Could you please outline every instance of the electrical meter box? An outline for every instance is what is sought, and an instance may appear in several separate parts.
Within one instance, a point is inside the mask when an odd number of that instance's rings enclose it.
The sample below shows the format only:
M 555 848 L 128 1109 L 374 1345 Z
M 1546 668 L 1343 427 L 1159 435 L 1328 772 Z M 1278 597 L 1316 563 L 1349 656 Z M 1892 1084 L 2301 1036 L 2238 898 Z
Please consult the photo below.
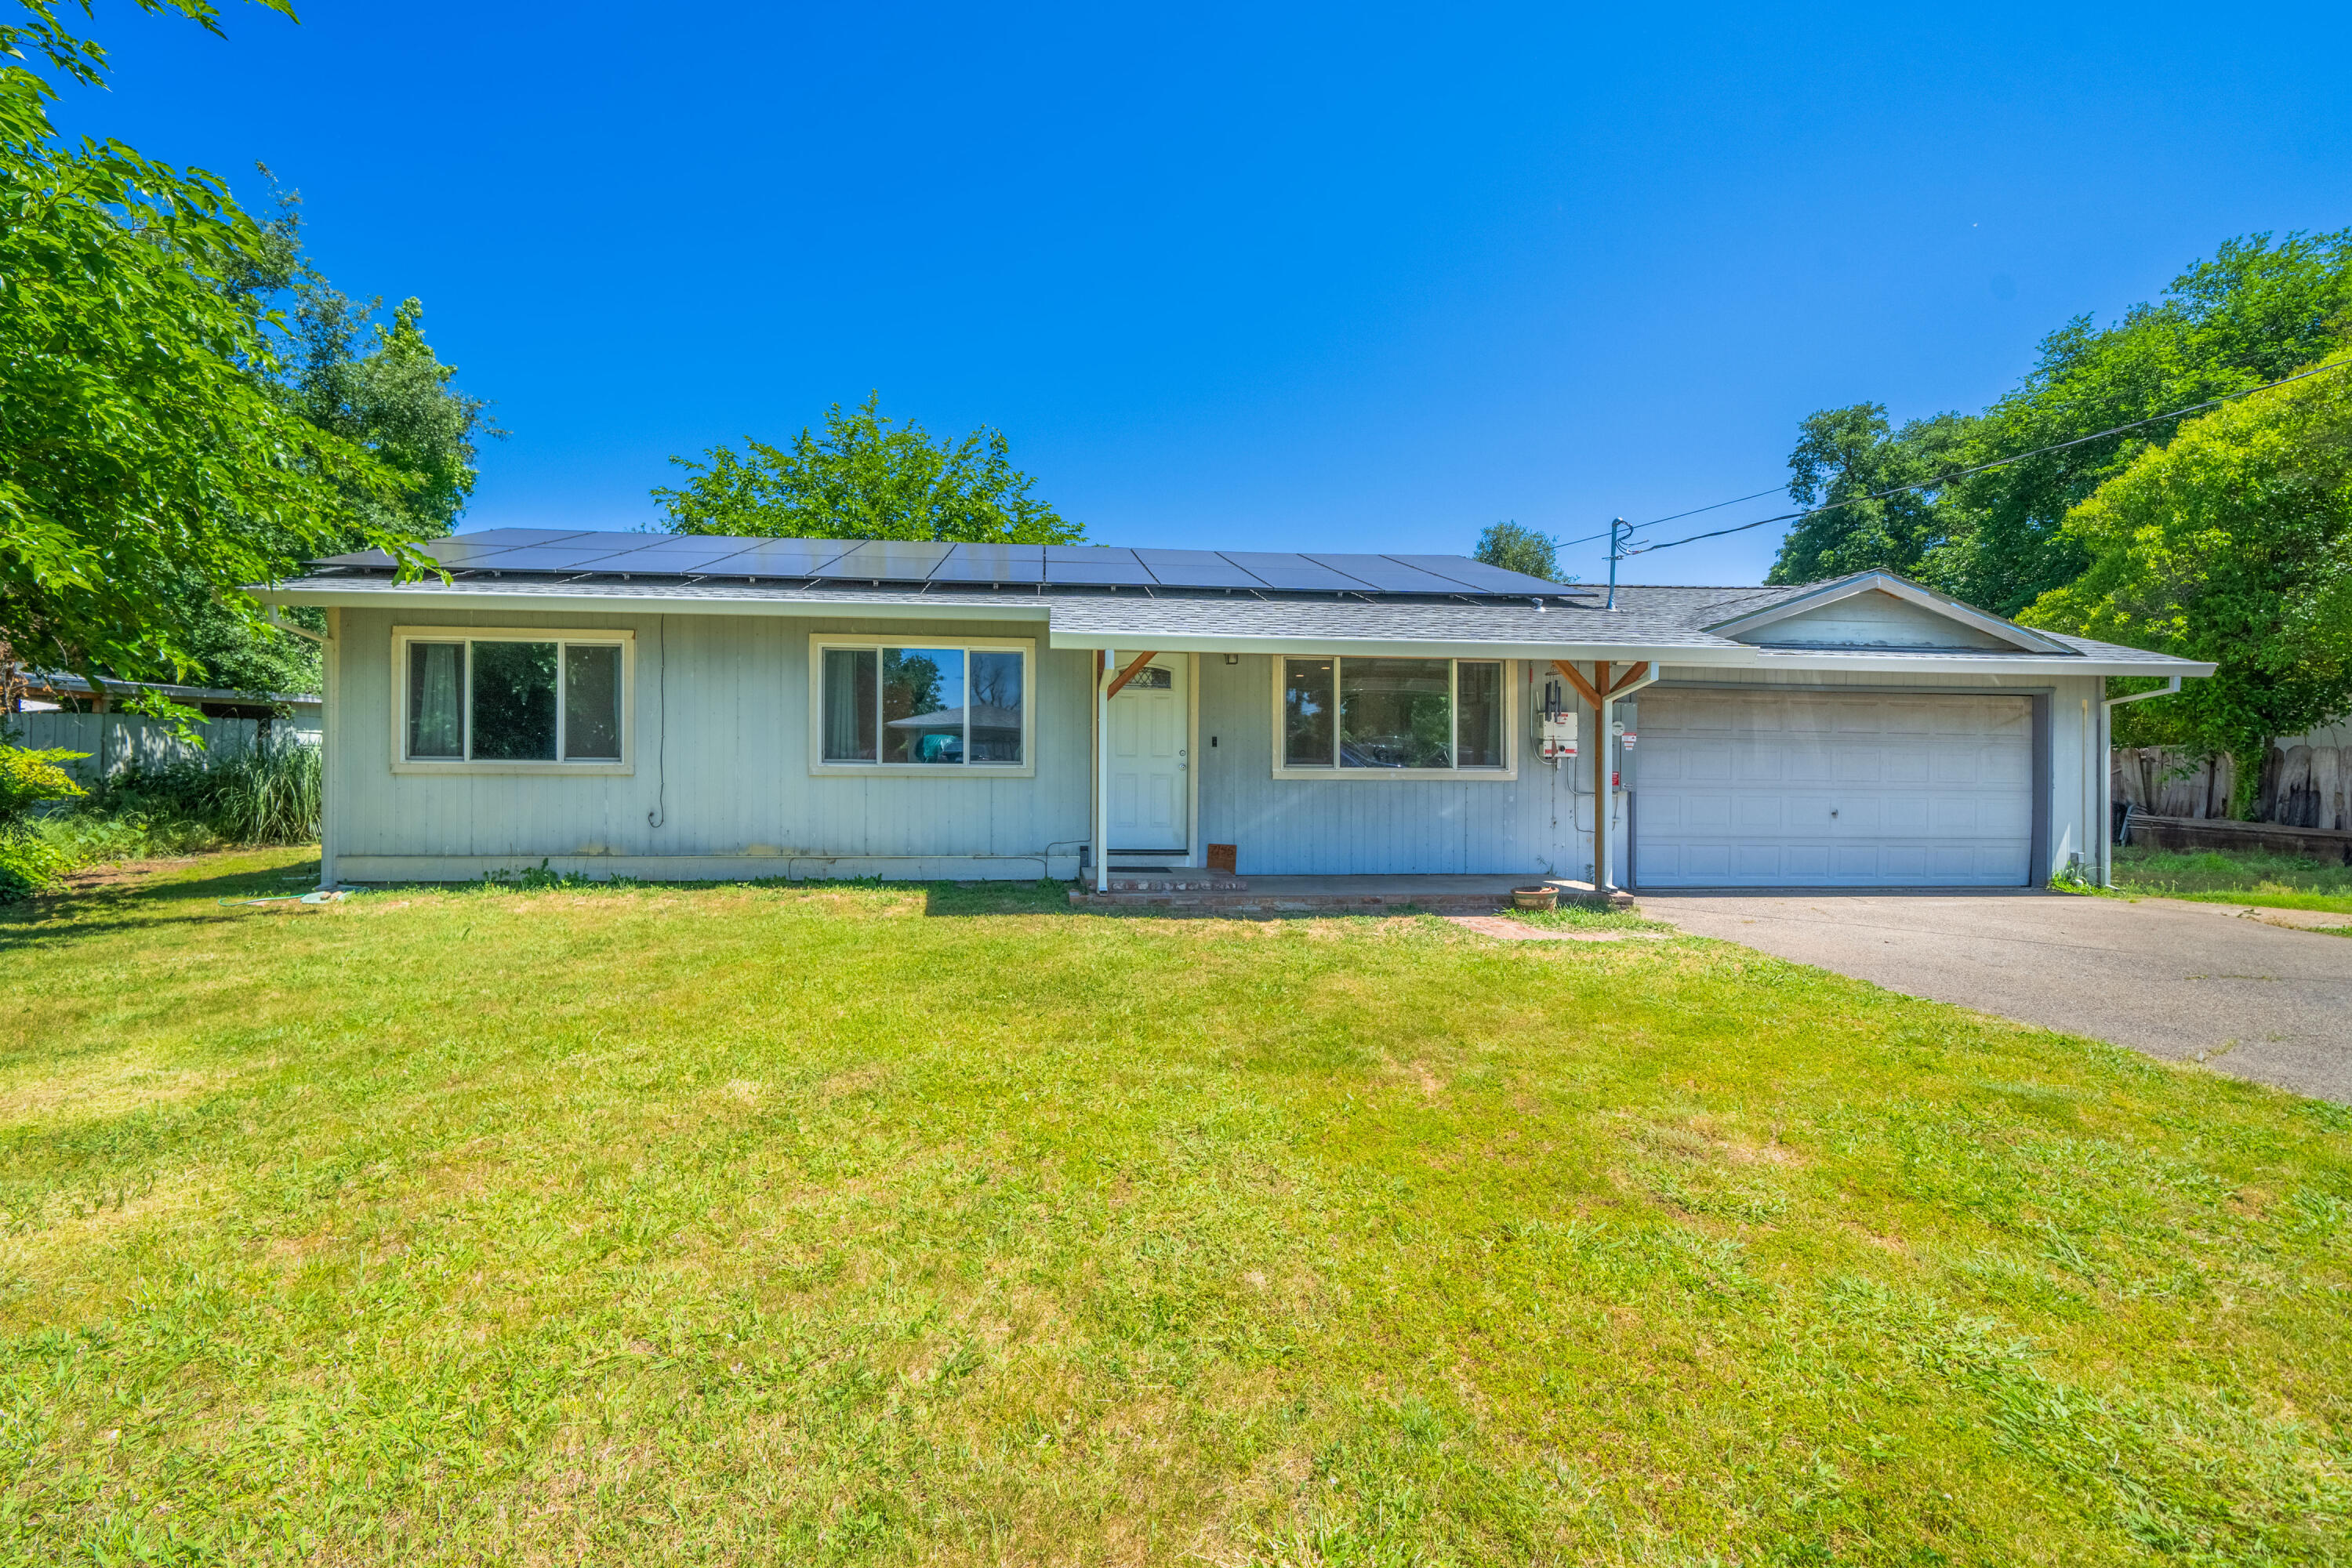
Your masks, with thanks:
M 1612 714 L 1612 737 L 1615 743 L 1612 762 L 1612 781 L 1621 787 L 1632 787 L 1638 729 L 1638 702 L 1631 697 L 1614 703 Z

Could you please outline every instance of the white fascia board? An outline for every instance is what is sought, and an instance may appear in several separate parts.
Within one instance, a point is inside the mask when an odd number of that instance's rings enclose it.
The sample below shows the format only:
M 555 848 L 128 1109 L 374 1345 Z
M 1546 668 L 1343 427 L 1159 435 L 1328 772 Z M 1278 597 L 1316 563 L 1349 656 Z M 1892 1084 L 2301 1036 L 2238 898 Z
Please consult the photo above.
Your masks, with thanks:
M 1496 658 L 1641 663 L 1692 668 L 1929 674 L 1962 680 L 2004 677 L 2207 675 L 2213 667 L 2182 660 L 2111 660 L 2086 654 L 1848 652 L 1663 644 L 1530 643 L 1515 641 L 1353 639 L 1326 636 L 1294 637 L 1177 634 L 1139 629 L 1069 631 L 1055 629 L 1047 639 L 1049 647 L 1307 656 L 1322 654 L 1364 657 Z
M 520 593 L 421 583 L 373 588 L 249 588 L 245 591 L 264 603 L 385 610 L 457 610 L 490 613 L 554 613 L 754 616 L 836 619 L 978 620 L 1034 625 L 1046 620 L 1049 605 L 977 604 L 914 596 L 891 600 L 824 600 L 746 594 L 739 596 L 708 592 L 689 596 L 617 593 L 591 594 Z
M 2064 646 L 2038 633 L 1885 571 L 1873 570 L 1827 583 L 1773 605 L 1706 626 L 1712 636 L 1742 637 L 1785 620 L 1870 592 L 1880 592 L 2029 651 L 2065 655 Z
M 1931 673 L 1958 677 L 1970 675 L 2105 676 L 2210 676 L 2215 665 L 2163 657 L 2126 659 L 2103 658 L 2095 654 L 2070 653 L 2059 657 L 1997 653 L 1873 652 L 1869 653 L 1759 648 L 1752 664 L 1757 668 L 1846 671 Z
M 1748 666 L 1757 663 L 1757 650 L 1740 646 L 1601 644 L 1457 639 L 1401 639 L 1351 638 L 1324 635 L 1291 637 L 1157 632 L 1145 629 L 1070 631 L 1057 628 L 1050 634 L 1049 646 L 1055 648 L 1150 650 L 1156 652 L 1237 653 L 1308 656 L 1318 654 L 1371 657 L 1592 660 Z

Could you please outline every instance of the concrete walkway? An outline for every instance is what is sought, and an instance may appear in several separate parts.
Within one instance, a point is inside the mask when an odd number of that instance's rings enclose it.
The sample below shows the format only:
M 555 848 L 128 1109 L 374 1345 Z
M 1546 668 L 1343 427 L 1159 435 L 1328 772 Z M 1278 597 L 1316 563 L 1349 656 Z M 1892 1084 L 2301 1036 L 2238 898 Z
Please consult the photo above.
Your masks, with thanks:
M 2272 910 L 2242 919 L 2239 907 L 2161 900 L 2125 900 L 2007 889 L 1983 892 L 1642 892 L 1642 911 L 1696 934 L 1727 940 L 1900 991 L 2125 1045 L 2167 1058 L 2201 1060 L 2226 1073 L 2352 1104 L 2352 939 L 2263 920 Z

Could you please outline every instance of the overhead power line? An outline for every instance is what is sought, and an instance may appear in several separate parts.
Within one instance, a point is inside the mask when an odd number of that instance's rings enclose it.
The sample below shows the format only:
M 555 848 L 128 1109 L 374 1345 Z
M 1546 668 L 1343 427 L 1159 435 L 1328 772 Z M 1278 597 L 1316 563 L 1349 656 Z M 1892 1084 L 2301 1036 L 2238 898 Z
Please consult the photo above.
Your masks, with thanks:
M 2258 386 L 2230 393 L 2188 406 L 1928 479 L 1820 506 L 1655 544 L 1644 544 L 1628 549 L 1626 554 L 1646 553 L 1762 527 L 1773 523 L 1804 520 L 1864 501 L 1874 500 L 1912 490 L 1937 489 L 1962 479 L 2151 425 L 2218 407 L 2226 402 L 2351 365 L 2352 358 L 2319 366 Z M 1738 502 L 1735 500 L 1656 520 L 1646 527 Z

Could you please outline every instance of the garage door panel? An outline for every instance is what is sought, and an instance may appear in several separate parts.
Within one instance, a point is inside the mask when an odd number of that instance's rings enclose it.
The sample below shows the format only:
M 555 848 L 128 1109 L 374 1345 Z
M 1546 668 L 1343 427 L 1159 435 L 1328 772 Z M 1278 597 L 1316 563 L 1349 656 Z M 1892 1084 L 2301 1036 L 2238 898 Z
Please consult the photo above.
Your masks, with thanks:
M 1843 800 L 1836 821 L 1841 835 L 1877 835 L 1883 831 L 1884 801 L 1875 795 L 1864 795 Z
M 1710 879 L 1727 879 L 1731 872 L 1729 847 L 1726 845 L 1695 845 L 1683 847 L 1677 858 L 1684 877 L 1692 882 L 1704 883 Z
M 1638 767 L 1634 872 L 1643 886 L 2013 886 L 2028 882 L 2033 824 L 2031 704 L 2026 698 L 1885 694 L 1676 692 L 1645 693 Z
M 1711 792 L 1703 794 L 1692 794 L 1676 802 L 1673 816 L 1676 825 L 1694 832 L 1728 832 L 1732 826 L 1732 796 L 1725 793 Z

